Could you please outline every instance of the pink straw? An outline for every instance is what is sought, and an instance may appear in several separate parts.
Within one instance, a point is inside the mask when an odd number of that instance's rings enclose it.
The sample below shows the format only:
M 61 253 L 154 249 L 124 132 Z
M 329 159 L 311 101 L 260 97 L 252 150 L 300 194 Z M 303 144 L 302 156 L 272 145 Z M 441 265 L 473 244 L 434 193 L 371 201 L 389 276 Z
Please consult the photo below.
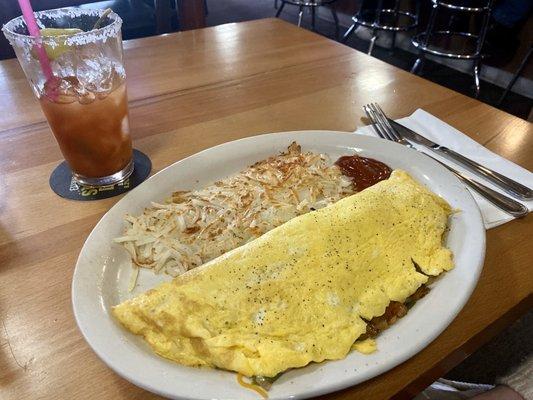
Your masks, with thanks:
M 20 7 L 30 35 L 36 38 L 36 43 L 35 47 L 42 70 L 48 82 L 53 78 L 53 74 L 49 59 L 44 48 L 40 39 L 41 39 L 40 31 L 37 24 L 31 4 L 29 0 L 18 0 L 19 5 Z

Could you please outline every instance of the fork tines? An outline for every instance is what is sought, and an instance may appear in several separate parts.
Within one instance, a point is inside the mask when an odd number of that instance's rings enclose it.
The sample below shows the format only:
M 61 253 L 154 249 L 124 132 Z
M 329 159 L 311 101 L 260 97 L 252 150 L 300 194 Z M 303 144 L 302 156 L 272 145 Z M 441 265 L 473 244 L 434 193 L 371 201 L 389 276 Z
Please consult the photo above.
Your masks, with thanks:
M 373 127 L 378 136 L 385 139 L 398 142 L 402 139 L 391 125 L 387 117 L 381 108 L 377 103 L 370 103 L 362 107 L 363 109 L 371 121 Z

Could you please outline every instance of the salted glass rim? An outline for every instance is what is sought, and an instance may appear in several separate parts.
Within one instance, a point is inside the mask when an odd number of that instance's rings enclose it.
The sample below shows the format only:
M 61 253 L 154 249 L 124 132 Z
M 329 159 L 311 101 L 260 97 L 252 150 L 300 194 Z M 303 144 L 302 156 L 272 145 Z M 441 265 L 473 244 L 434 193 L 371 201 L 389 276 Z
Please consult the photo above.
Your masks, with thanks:
M 2 30 L 13 46 L 17 42 L 23 42 L 26 44 L 34 44 L 38 41 L 47 44 L 69 41 L 73 44 L 81 44 L 90 43 L 105 38 L 109 38 L 117 36 L 120 32 L 122 21 L 119 15 L 112 11 L 106 16 L 112 20 L 109 24 L 100 28 L 73 34 L 67 34 L 41 37 L 40 39 L 35 36 L 15 32 L 14 30 L 22 25 L 26 25 L 22 15 L 12 19 L 2 26 Z M 34 12 L 36 19 L 39 20 L 41 16 L 46 16 L 50 18 L 66 17 L 76 17 L 85 15 L 101 17 L 105 11 L 104 9 L 83 9 L 72 7 L 61 8 Z

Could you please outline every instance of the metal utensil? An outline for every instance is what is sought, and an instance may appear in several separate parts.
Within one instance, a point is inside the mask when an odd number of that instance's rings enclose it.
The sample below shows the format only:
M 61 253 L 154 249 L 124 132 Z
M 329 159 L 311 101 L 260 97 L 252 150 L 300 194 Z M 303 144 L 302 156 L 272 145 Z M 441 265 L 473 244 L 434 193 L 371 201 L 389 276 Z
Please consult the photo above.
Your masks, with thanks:
M 420 152 L 438 162 L 449 170 L 461 180 L 465 184 L 475 190 L 489 201 L 501 209 L 517 218 L 521 218 L 528 214 L 529 210 L 525 206 L 509 197 L 497 192 L 478 182 L 463 175 L 454 169 L 425 153 Z M 363 109 L 372 123 L 374 130 L 379 137 L 399 143 L 418 151 L 418 150 L 397 131 L 393 128 L 388 119 L 381 109 L 376 103 L 363 106 Z
M 444 146 L 442 146 L 428 139 L 416 132 L 388 118 L 389 124 L 405 138 L 414 143 L 424 146 L 441 155 L 458 163 L 482 177 L 487 179 L 507 193 L 520 199 L 529 200 L 533 199 L 533 190 L 521 184 L 466 157 Z

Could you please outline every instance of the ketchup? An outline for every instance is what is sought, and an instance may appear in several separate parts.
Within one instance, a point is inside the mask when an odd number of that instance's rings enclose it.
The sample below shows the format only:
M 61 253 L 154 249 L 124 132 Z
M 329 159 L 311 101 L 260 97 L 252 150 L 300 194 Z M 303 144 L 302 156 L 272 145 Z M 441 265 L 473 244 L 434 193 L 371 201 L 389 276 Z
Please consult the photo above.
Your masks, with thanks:
M 354 155 L 352 156 L 343 156 L 338 159 L 335 164 L 340 168 L 343 174 L 351 178 L 357 191 L 360 191 L 373 185 L 382 180 L 388 179 L 392 171 L 390 167 L 383 163 L 374 159 Z

